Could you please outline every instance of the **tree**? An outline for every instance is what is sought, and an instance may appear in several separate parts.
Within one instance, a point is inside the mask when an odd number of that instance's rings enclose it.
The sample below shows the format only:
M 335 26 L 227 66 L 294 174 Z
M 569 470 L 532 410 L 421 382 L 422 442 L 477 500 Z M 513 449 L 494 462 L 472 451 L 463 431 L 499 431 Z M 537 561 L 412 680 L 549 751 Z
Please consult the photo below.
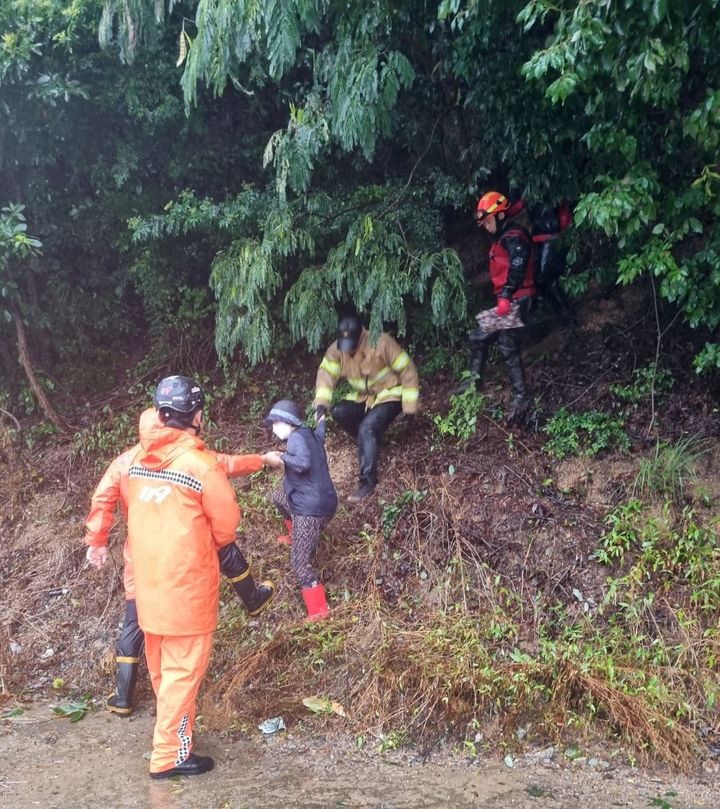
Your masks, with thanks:
M 85 94 L 78 82 L 54 72 L 35 71 L 37 58 L 42 52 L 39 34 L 41 15 L 35 14 L 29 4 L 18 2 L 5 7 L 0 12 L 0 22 L 6 32 L 0 45 L 0 175 L 4 192 L 9 195 L 0 214 L 0 312 L 15 331 L 20 362 L 32 390 L 46 417 L 57 427 L 62 427 L 62 421 L 51 404 L 34 370 L 27 339 L 25 319 L 42 317 L 38 307 L 35 274 L 40 270 L 36 260 L 40 254 L 41 240 L 28 235 L 23 202 L 25 197 L 32 194 L 33 173 L 24 174 L 22 153 L 47 125 L 48 111 L 72 97 Z M 35 163 L 42 166 L 53 157 L 39 150 L 34 156 Z
M 17 205 L 4 208 L 0 212 L 0 311 L 7 321 L 11 322 L 15 329 L 19 358 L 30 385 L 45 415 L 52 424 L 61 429 L 65 425 L 51 404 L 35 373 L 29 351 L 21 307 L 20 282 L 23 267 L 32 271 L 31 258 L 39 255 L 41 244 L 38 240 L 28 235 L 22 206 Z
M 548 44 L 523 65 L 523 74 L 540 85 L 561 114 L 575 116 L 578 138 L 591 158 L 582 179 L 582 192 L 575 217 L 580 227 L 590 233 L 599 231 L 615 240 L 616 249 L 609 250 L 605 259 L 617 266 L 617 280 L 624 285 L 643 275 L 657 281 L 659 294 L 679 308 L 690 325 L 715 333 L 720 323 L 720 191 L 717 155 L 720 133 L 720 66 L 716 45 L 720 27 L 720 4 L 715 0 L 705 3 L 642 0 L 638 2 L 552 3 L 535 0 L 524 8 L 518 19 L 527 29 L 552 26 Z M 698 370 L 720 367 L 720 343 L 710 341 L 694 362 Z
M 297 290 L 294 272 L 278 274 L 278 260 L 293 257 L 271 243 L 273 230 L 262 227 L 253 244 L 228 246 L 213 274 L 219 305 L 218 346 L 221 351 L 240 341 L 255 358 L 265 351 L 272 317 L 262 314 L 258 332 L 237 325 L 236 314 L 255 309 L 258 299 L 287 290 L 285 312 L 288 319 L 311 317 L 311 329 L 292 329 L 303 337 L 328 327 L 296 304 L 318 294 L 326 307 L 357 291 L 354 282 L 329 294 L 322 282 L 358 271 L 349 260 L 355 243 L 360 259 L 379 260 L 377 236 L 407 235 L 404 221 L 385 222 L 398 197 L 418 196 L 445 223 L 487 184 L 513 189 L 538 202 L 577 199 L 578 237 L 594 243 L 592 272 L 607 271 L 623 284 L 644 276 L 656 283 L 660 297 L 678 307 L 688 322 L 712 335 L 718 325 L 717 226 L 718 61 L 714 44 L 720 27 L 719 2 L 670 4 L 656 0 L 572 2 L 538 0 L 491 4 L 468 0 L 368 4 L 281 0 L 260 4 L 231 0 L 195 3 L 194 26 L 183 22 L 183 43 L 191 42 L 182 81 L 186 104 L 193 106 L 203 83 L 216 94 L 282 95 L 289 100 L 286 125 L 269 134 L 263 162 L 274 169 L 278 217 L 296 232 L 294 260 L 312 263 Z M 337 227 L 317 254 L 318 236 L 309 224 L 322 199 L 337 216 Z M 717 343 L 711 342 L 696 360 L 698 369 L 711 368 L 720 358 Z M 369 312 L 375 323 L 391 309 L 403 320 L 399 290 L 388 307 Z M 342 217 L 355 190 L 365 200 L 357 218 Z M 243 302 L 234 292 L 251 275 L 256 292 Z M 396 271 L 397 242 L 390 238 L 382 255 Z M 362 257 L 363 238 L 373 233 L 374 250 Z M 137 3 L 134 9 L 148 24 L 150 4 Z M 428 192 L 431 184 L 450 193 L 441 198 Z M 413 235 L 406 243 L 410 254 L 419 249 Z M 447 321 L 458 314 L 453 306 L 445 313 Z M 247 261 L 261 255 L 252 270 Z
M 0 42 L 0 207 L 22 207 L 29 229 L 43 246 L 42 255 L 24 261 L 21 271 L 18 257 L 13 257 L 14 297 L 22 317 L 27 345 L 42 379 L 51 384 L 54 368 L 62 368 L 62 383 L 55 374 L 55 393 L 81 393 L 86 399 L 112 382 L 120 366 L 176 345 L 191 326 L 198 327 L 209 310 L 208 269 L 213 253 L 204 258 L 196 245 L 175 245 L 153 255 L 133 249 L 127 228 L 127 219 L 161 209 L 186 186 L 194 187 L 202 194 L 223 195 L 229 186 L 228 166 L 249 163 L 247 145 L 232 134 L 245 110 L 232 108 L 222 99 L 186 117 L 174 61 L 166 57 L 175 45 L 161 36 L 130 68 L 98 48 L 96 27 L 102 4 L 97 0 L 36 2 L 17 0 L 0 7 L 4 35 Z M 3 392 L 22 393 L 22 368 L 4 351 Z M 1 341 L 10 343 L 16 327 L 0 318 Z

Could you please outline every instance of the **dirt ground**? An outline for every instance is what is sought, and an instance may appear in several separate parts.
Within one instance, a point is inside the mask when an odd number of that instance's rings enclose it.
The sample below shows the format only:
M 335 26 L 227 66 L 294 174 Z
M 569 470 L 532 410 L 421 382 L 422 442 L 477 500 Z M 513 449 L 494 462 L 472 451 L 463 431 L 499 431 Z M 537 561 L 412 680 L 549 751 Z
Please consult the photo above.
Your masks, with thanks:
M 147 710 L 127 721 L 100 711 L 76 723 L 53 718 L 49 704 L 37 704 L 21 716 L 0 722 L 0 809 L 96 807 L 167 809 L 227 809 L 364 807 L 395 809 L 450 807 L 457 809 L 606 809 L 610 807 L 678 809 L 717 808 L 719 782 L 693 782 L 677 776 L 653 777 L 622 767 L 600 771 L 568 763 L 544 762 L 531 754 L 518 761 L 512 769 L 493 757 L 470 763 L 442 751 L 433 755 L 423 764 L 413 752 L 364 753 L 322 737 L 305 737 L 299 732 L 264 738 L 260 734 L 234 739 L 208 734 L 199 738 L 197 751 L 214 756 L 218 765 L 212 773 L 199 777 L 156 782 L 148 778 L 146 757 L 149 752 L 153 718 Z

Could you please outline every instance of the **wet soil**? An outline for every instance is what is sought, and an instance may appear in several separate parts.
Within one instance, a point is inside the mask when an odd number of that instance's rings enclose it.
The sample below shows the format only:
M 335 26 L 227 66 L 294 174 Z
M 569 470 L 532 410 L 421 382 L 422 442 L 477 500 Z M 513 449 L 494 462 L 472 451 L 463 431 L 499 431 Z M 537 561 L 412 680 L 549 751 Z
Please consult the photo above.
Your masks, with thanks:
M 513 770 L 494 757 L 469 763 L 442 750 L 422 764 L 415 752 L 366 753 L 353 749 L 348 740 L 294 733 L 265 738 L 259 735 L 236 738 L 207 733 L 198 738 L 197 751 L 215 757 L 216 770 L 200 777 L 154 781 L 146 775 L 153 722 L 149 711 L 125 720 L 99 711 L 75 723 L 52 717 L 49 704 L 37 704 L 21 716 L 0 722 L 0 809 L 99 807 L 166 809 L 228 809 L 362 807 L 396 809 L 451 807 L 458 809 L 606 809 L 610 807 L 680 809 L 717 808 L 720 783 L 691 781 L 678 776 L 652 777 L 621 766 L 601 772 L 570 764 L 545 763 L 533 755 L 517 761 Z

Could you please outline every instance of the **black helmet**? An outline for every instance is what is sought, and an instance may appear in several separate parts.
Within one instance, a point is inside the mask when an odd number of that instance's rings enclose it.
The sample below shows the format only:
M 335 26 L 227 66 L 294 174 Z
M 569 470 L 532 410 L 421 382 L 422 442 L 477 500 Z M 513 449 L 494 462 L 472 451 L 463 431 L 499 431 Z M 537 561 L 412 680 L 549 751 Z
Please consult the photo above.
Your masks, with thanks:
M 185 376 L 175 375 L 163 379 L 158 383 L 154 397 L 154 403 L 160 414 L 161 421 L 170 426 L 189 426 L 196 411 L 204 407 L 204 394 L 202 389 L 195 380 Z M 177 424 L 170 424 L 171 420 Z
M 297 427 L 303 425 L 302 414 L 299 406 L 294 402 L 290 400 L 281 400 L 273 405 L 268 415 L 264 420 L 264 423 L 269 426 L 276 422 L 283 422 Z
M 348 316 L 341 319 L 338 325 L 337 334 L 337 342 L 338 350 L 343 353 L 348 353 L 356 349 L 361 337 L 363 327 L 361 322 L 356 316 Z

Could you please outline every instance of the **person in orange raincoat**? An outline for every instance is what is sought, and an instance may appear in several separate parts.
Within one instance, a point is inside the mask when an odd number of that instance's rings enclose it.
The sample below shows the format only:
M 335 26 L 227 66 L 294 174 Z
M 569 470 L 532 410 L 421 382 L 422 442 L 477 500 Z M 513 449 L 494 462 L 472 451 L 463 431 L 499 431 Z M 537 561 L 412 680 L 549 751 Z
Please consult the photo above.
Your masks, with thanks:
M 114 459 L 106 471 L 92 496 L 91 508 L 85 523 L 86 529 L 85 543 L 88 547 L 87 556 L 89 562 L 96 568 L 102 568 L 108 559 L 108 536 L 115 519 L 116 508 L 119 501 L 127 515 L 128 470 L 142 446 L 137 444 Z M 107 709 L 120 716 L 127 717 L 133 713 L 132 701 L 137 680 L 140 655 L 144 645 L 144 635 L 138 624 L 137 611 L 134 592 L 133 566 L 125 543 L 123 550 L 124 564 L 123 576 L 126 605 L 122 631 L 117 643 L 116 691 L 107 699 Z M 269 604 L 274 592 L 274 585 L 268 581 L 256 586 L 245 557 L 236 545 L 229 545 L 220 552 L 220 570 L 229 580 L 251 616 L 256 616 Z M 266 465 L 277 467 L 282 465 L 279 453 L 271 452 L 263 455 L 229 455 L 216 453 L 216 458 L 228 477 L 237 477 L 252 474 Z M 140 415 L 140 432 L 160 424 L 156 410 L 150 407 Z
M 140 436 L 141 449 L 128 470 L 128 550 L 134 566 L 135 590 L 139 625 L 144 632 L 147 664 L 157 701 L 157 712 L 149 774 L 154 778 L 206 773 L 214 767 L 212 758 L 193 753 L 193 730 L 198 690 L 208 666 L 218 610 L 220 578 L 218 552 L 233 543 L 241 515 L 233 489 L 214 455 L 207 451 L 198 434 L 202 426 L 204 395 L 199 385 L 185 376 L 173 376 L 160 380 L 153 399 L 162 424 L 143 430 Z

